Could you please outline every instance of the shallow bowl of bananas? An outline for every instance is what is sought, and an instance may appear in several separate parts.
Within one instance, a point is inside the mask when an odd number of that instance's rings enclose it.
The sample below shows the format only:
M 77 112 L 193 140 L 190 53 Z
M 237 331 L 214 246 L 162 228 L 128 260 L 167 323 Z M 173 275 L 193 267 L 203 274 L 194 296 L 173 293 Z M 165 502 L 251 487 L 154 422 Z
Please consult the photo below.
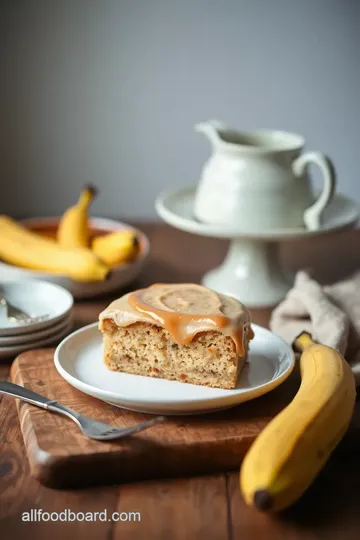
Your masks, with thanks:
M 150 249 L 149 240 L 143 232 L 127 224 L 114 220 L 88 216 L 89 205 L 97 192 L 92 186 L 86 186 L 81 193 L 78 202 L 67 210 L 61 217 L 33 218 L 18 222 L 8 216 L 0 215 L 0 281 L 17 281 L 21 279 L 40 279 L 56 283 L 67 289 L 76 299 L 96 297 L 125 287 L 137 278 L 142 269 Z

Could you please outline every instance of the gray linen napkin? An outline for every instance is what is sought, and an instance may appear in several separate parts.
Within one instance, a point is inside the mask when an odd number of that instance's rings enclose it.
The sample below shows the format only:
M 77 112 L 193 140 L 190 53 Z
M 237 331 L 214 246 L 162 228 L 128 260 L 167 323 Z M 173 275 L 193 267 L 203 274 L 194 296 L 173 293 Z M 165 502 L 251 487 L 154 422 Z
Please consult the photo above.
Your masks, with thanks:
M 357 386 L 360 385 L 360 272 L 343 281 L 327 286 L 321 286 L 304 271 L 299 271 L 296 276 L 294 285 L 285 298 L 272 312 L 270 323 L 270 329 L 290 344 L 303 329 L 310 332 L 315 340 L 336 349 L 343 354 L 351 366 L 355 377 Z

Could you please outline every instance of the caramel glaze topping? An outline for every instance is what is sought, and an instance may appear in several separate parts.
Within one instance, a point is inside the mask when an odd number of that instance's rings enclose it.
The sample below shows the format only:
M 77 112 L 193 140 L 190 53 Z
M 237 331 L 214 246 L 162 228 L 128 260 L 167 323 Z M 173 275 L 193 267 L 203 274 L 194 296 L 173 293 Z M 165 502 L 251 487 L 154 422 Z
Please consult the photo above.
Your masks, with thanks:
M 102 320 L 111 318 L 119 326 L 126 326 L 141 321 L 151 322 L 166 329 L 176 342 L 183 345 L 189 344 L 199 332 L 214 330 L 221 332 L 231 337 L 234 342 L 237 354 L 242 357 L 245 353 L 244 346 L 244 331 L 250 341 L 254 336 L 250 323 L 250 317 L 246 308 L 236 299 L 215 292 L 196 284 L 156 284 L 144 289 L 138 290 L 125 296 L 114 302 L 100 315 L 100 329 Z

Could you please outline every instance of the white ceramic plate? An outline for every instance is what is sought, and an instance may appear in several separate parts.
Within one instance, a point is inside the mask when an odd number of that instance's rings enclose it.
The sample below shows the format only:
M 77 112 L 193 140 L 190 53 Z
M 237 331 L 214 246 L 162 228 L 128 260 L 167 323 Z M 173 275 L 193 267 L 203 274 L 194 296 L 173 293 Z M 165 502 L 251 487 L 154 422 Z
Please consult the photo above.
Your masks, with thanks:
M 45 338 L 34 342 L 17 345 L 12 346 L 0 347 L 0 359 L 14 358 L 19 354 L 26 351 L 31 350 L 37 349 L 53 345 L 57 343 L 67 335 L 71 331 L 73 322 L 71 319 L 68 324 L 60 330 L 58 330 Z
M 255 338 L 251 343 L 249 362 L 241 374 L 237 387 L 232 390 L 224 390 L 166 380 L 114 372 L 107 369 L 102 361 L 102 338 L 96 322 L 73 333 L 62 341 L 56 350 L 54 359 L 57 370 L 68 383 L 87 394 L 120 407 L 136 411 L 158 414 L 188 414 L 213 411 L 224 408 L 232 407 L 266 393 L 275 388 L 288 377 L 294 367 L 294 355 L 290 346 L 281 339 L 262 327 L 253 324 Z
M 109 277 L 105 280 L 101 282 L 81 283 L 70 279 L 64 276 L 41 272 L 10 265 L 0 261 L 0 281 L 20 280 L 29 278 L 43 280 L 58 284 L 68 290 L 76 299 L 91 298 L 118 290 L 128 285 L 137 278 L 142 269 L 149 252 L 150 246 L 149 240 L 143 232 L 124 223 L 109 219 L 99 218 L 92 218 L 90 221 L 90 228 L 111 232 L 117 230 L 133 228 L 137 233 L 140 241 L 140 252 L 136 259 L 129 263 L 120 265 L 113 268 Z M 50 218 L 35 218 L 22 221 L 27 226 L 40 230 L 42 229 L 46 230 L 56 228 L 60 218 L 48 217 Z
M 63 329 L 68 327 L 73 319 L 72 312 L 53 325 L 33 332 L 17 335 L 13 335 L 0 337 L 0 348 L 3 347 L 16 346 L 24 344 L 30 345 L 33 342 L 38 342 L 54 334 L 59 333 Z
M 0 296 L 4 296 L 10 303 L 32 316 L 41 316 L 47 314 L 50 316 L 45 320 L 29 324 L 21 324 L 9 321 L 6 315 L 6 309 L 0 306 L 0 336 L 10 336 L 30 333 L 51 326 L 65 317 L 71 312 L 73 305 L 73 297 L 68 291 L 57 285 L 43 281 L 27 279 L 17 282 L 8 282 L 0 284 Z
M 347 227 L 349 227 L 356 223 L 359 217 L 359 207 L 355 202 L 343 195 L 335 194 L 329 205 L 324 211 L 321 228 L 316 231 L 310 231 L 304 228 L 275 229 L 271 230 L 259 231 L 240 229 L 236 227 L 207 224 L 199 221 L 195 218 L 193 210 L 194 206 L 195 188 L 191 187 L 178 190 L 159 195 L 156 201 L 156 209 L 160 217 L 166 222 L 175 227 L 188 232 L 198 234 L 204 236 L 228 238 L 241 237 L 264 239 L 274 239 L 308 237 L 319 235 Z

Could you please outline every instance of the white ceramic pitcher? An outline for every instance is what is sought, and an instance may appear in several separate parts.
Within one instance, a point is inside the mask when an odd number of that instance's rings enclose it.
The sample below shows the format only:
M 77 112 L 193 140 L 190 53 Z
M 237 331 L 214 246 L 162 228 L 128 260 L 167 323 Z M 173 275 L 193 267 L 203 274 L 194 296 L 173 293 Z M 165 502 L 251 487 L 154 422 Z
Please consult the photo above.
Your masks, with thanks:
M 334 168 L 329 158 L 318 152 L 309 152 L 301 154 L 305 141 L 301 136 L 281 131 L 238 132 L 217 121 L 213 120 L 195 125 L 196 130 L 206 135 L 212 145 L 213 154 L 203 168 L 202 175 L 195 195 L 194 212 L 196 218 L 206 223 L 234 225 L 245 231 L 259 231 L 290 228 L 305 228 L 315 230 L 321 227 L 321 215 L 333 196 L 335 188 L 335 175 Z M 307 173 L 307 166 L 312 163 L 319 166 L 323 177 L 323 189 L 315 201 Z

